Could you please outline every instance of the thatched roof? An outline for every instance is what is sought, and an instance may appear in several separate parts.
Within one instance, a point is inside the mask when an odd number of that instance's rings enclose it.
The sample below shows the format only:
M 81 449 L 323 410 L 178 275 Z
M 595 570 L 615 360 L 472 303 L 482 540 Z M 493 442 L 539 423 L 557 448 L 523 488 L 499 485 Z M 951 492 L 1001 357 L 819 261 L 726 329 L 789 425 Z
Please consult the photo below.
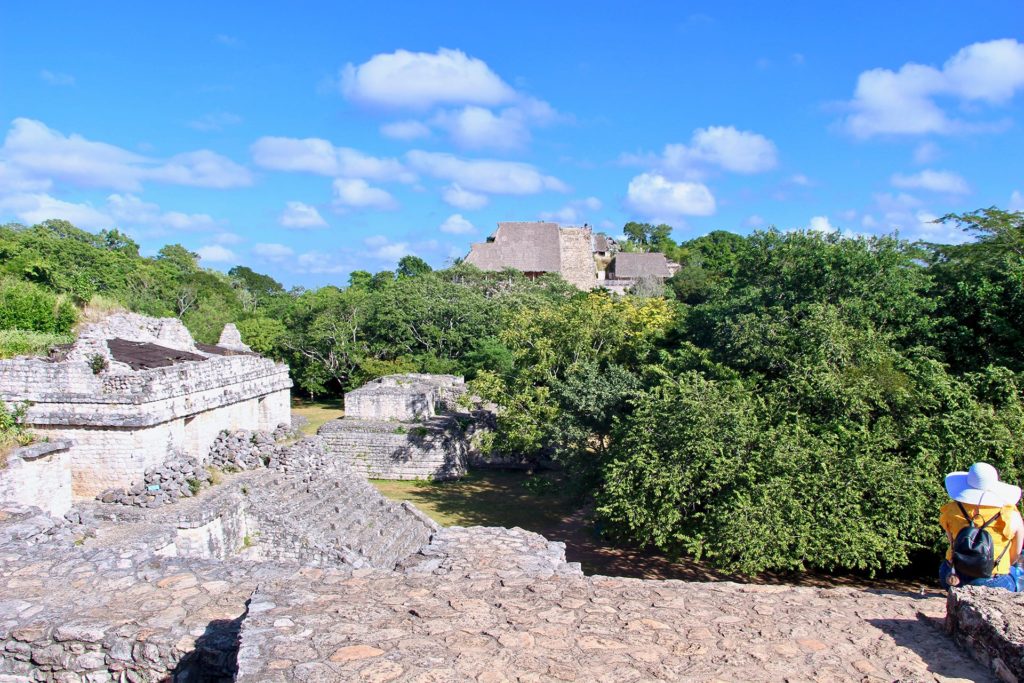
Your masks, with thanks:
M 559 272 L 561 265 L 559 230 L 558 224 L 551 222 L 500 222 L 492 239 L 484 243 L 474 243 L 465 261 L 483 270 L 496 271 L 512 268 L 525 272 Z
M 611 265 L 610 269 L 616 279 L 638 278 L 650 276 L 662 278 L 669 278 L 672 274 L 668 260 L 663 253 L 625 253 L 621 252 L 616 254 L 615 258 Z

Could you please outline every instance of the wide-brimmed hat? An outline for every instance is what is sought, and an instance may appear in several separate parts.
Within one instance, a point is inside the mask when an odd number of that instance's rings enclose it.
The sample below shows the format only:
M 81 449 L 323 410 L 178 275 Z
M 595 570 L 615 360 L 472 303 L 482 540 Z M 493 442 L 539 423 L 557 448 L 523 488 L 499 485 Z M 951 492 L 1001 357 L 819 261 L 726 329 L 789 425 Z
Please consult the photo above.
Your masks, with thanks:
M 952 472 L 945 477 L 945 488 L 952 499 L 966 504 L 999 507 L 1014 505 L 1020 500 L 1022 492 L 1020 487 L 999 481 L 998 471 L 992 466 L 982 461 L 971 466 L 968 472 Z

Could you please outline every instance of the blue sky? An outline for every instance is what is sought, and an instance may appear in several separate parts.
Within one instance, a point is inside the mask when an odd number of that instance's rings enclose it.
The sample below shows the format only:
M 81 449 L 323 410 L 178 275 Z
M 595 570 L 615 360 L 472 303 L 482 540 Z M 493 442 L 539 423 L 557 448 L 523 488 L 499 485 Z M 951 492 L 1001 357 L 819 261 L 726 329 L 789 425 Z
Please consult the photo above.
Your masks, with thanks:
M 26 3 L 4 6 L 0 25 L 0 220 L 29 223 L 58 216 L 91 230 L 117 226 L 135 236 L 146 253 L 176 241 L 201 254 L 203 265 L 224 270 L 241 263 L 293 285 L 344 284 L 351 269 L 383 270 L 410 252 L 439 267 L 491 233 L 499 220 L 551 219 L 568 225 L 587 223 L 617 236 L 626 220 L 668 221 L 679 241 L 722 228 L 740 233 L 771 226 L 958 241 L 962 235 L 930 222 L 935 216 L 989 206 L 1024 210 L 1024 4 L 1014 1 L 959 3 L 932 0 L 877 3 L 530 3 L 295 3 L 276 7 L 222 3 Z

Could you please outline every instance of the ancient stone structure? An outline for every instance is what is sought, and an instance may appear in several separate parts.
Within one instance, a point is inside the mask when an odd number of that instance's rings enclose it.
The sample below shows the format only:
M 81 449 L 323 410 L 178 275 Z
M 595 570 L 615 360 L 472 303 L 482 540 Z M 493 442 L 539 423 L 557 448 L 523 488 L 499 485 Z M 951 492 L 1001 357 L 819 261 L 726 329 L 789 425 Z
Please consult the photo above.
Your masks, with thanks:
M 148 318 L 133 314 L 115 314 L 99 323 L 84 325 L 75 344 L 47 359 L 27 358 L 0 361 L 0 399 L 8 403 L 31 402 L 25 421 L 34 432 L 49 439 L 67 439 L 73 444 L 68 451 L 74 497 L 91 497 L 111 487 L 127 487 L 141 480 L 148 469 L 160 466 L 175 450 L 203 460 L 216 436 L 223 429 L 273 429 L 277 424 L 289 422 L 291 383 L 286 366 L 240 349 L 237 335 L 225 330 L 231 348 L 196 343 L 179 320 Z
M 322 425 L 318 433 L 329 453 L 345 460 L 359 473 L 366 477 L 380 479 L 452 479 L 464 475 L 470 447 L 468 433 L 475 420 L 468 412 L 458 412 L 457 397 L 465 392 L 463 378 L 447 375 L 406 374 L 383 377 L 345 394 L 345 417 Z
M 663 282 L 678 270 L 679 265 L 670 261 L 662 253 L 632 253 L 620 252 L 616 241 L 601 233 L 593 233 L 590 227 L 562 227 L 552 222 L 500 222 L 496 231 L 486 242 L 473 244 L 465 261 L 487 271 L 498 271 L 510 268 L 519 270 L 532 277 L 547 273 L 558 273 L 568 282 L 583 290 L 602 287 L 618 294 L 624 294 L 641 281 L 647 279 Z
M 1002 683 L 1016 683 L 1024 680 L 1024 594 L 992 589 L 969 587 L 960 587 L 952 590 L 948 597 L 946 626 L 948 630 L 958 642 L 982 664 L 990 669 Z
M 227 469 L 222 480 L 162 507 L 143 507 L 80 499 L 61 517 L 24 505 L 0 505 L 0 683 L 39 681 L 98 683 L 149 681 L 285 682 L 300 681 L 675 681 L 1019 681 L 1022 604 L 1016 595 L 987 589 L 957 589 L 949 600 L 950 631 L 981 661 L 971 660 L 941 628 L 946 601 L 936 594 L 628 579 L 584 575 L 579 564 L 566 561 L 565 546 L 523 529 L 439 527 L 410 504 L 388 501 L 328 445 L 329 434 L 293 442 L 287 432 L 221 432 L 200 459 Z M 446 417 L 461 384 L 455 377 L 389 377 L 353 398 L 350 409 L 391 425 L 423 425 Z M 96 342 L 89 353 L 110 350 L 109 365 L 163 362 L 191 387 L 197 380 L 190 369 L 213 361 L 197 344 L 194 350 L 171 347 L 128 356 Z M 42 448 L 18 454 L 16 468 L 31 487 L 54 479 L 62 453 L 74 456 L 76 445 L 53 442 L 49 454 Z M 228 428 L 230 412 L 219 412 L 220 429 Z M 147 374 L 157 388 L 167 377 Z
M 16 449 L 6 457 L 6 468 L 0 470 L 0 501 L 38 507 L 53 516 L 60 517 L 70 510 L 72 505 L 72 473 L 69 455 L 70 441 L 63 439 L 56 439 L 51 441 L 34 444 Z

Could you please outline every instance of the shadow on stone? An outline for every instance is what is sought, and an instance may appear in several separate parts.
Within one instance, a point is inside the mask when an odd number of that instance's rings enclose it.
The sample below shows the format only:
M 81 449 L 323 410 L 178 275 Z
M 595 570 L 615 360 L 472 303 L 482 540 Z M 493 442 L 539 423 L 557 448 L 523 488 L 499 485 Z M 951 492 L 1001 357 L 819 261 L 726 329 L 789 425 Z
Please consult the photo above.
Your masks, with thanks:
M 207 626 L 204 633 L 196 641 L 194 649 L 183 657 L 173 671 L 169 680 L 175 683 L 229 683 L 235 679 L 238 667 L 237 663 L 241 625 L 246 613 L 232 620 L 220 619 L 211 621 Z
M 971 680 L 980 683 L 998 683 L 998 679 L 993 676 L 986 678 L 978 678 L 979 670 L 970 660 L 964 660 L 962 651 L 951 637 L 945 633 L 942 620 L 927 616 L 919 612 L 916 619 L 867 619 L 866 621 L 892 638 L 896 645 L 915 651 L 933 675 L 946 678 Z

